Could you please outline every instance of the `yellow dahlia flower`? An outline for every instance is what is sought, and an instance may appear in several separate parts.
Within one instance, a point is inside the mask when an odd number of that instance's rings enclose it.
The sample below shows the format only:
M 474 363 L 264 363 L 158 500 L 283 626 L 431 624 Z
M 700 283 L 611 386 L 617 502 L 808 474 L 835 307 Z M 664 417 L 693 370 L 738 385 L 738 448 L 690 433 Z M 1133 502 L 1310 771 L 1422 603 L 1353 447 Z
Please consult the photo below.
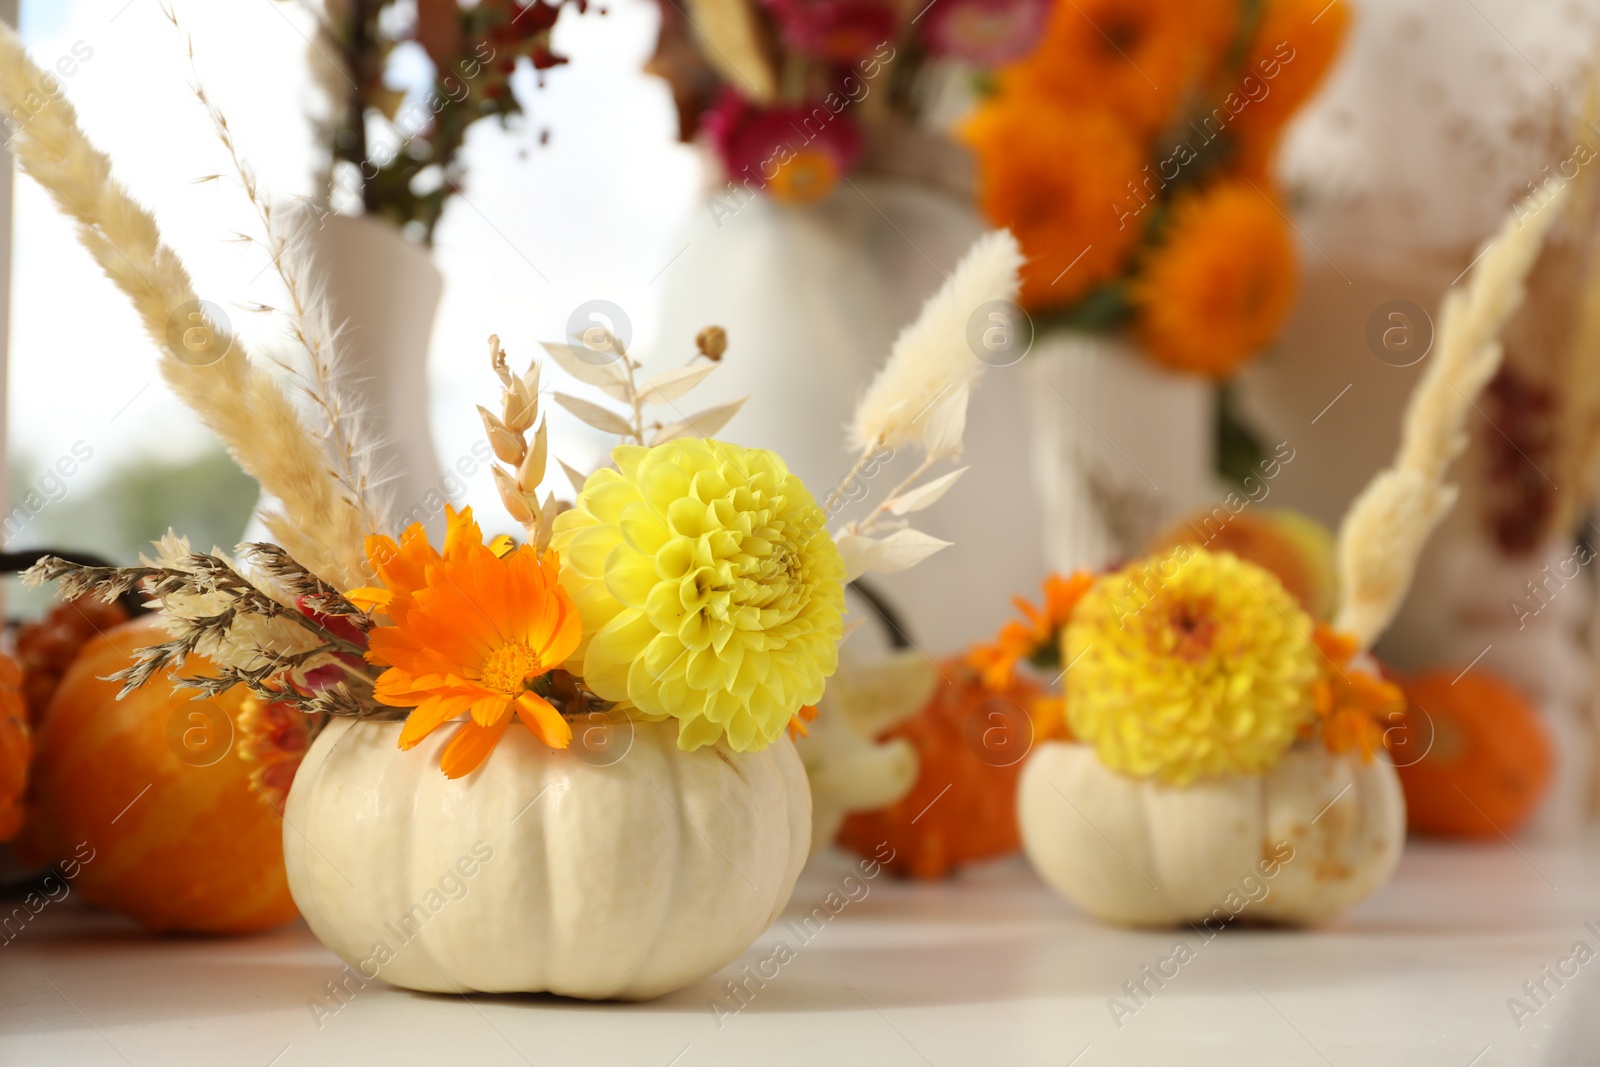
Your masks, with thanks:
M 571 665 L 602 699 L 629 702 L 647 716 L 679 719 L 679 747 L 692 750 L 725 736 L 736 751 L 760 749 L 777 739 L 801 706 L 816 703 L 836 666 L 844 606 L 843 563 L 814 498 L 774 453 L 710 440 L 682 439 L 652 448 L 621 446 L 611 454 L 619 469 L 601 469 L 590 476 L 573 509 L 557 517 L 552 544 L 562 559 L 562 580 L 582 614 L 584 637 Z
M 1311 619 L 1271 572 L 1231 555 L 1182 545 L 1103 577 L 1080 602 L 1064 635 L 1068 719 L 1076 737 L 1094 745 L 1101 762 L 1120 773 L 1182 785 L 1202 776 L 1262 774 L 1273 766 L 1304 724 L 1314 717 L 1313 688 L 1319 674 Z

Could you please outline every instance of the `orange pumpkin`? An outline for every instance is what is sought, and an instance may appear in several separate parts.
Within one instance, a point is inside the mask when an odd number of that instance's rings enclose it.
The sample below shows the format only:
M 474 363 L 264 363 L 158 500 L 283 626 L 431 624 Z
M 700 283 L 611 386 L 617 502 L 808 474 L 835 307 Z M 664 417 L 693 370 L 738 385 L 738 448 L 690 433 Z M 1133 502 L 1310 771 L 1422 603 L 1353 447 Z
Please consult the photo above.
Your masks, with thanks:
M 32 809 L 23 840 L 30 859 L 43 863 L 91 855 L 79 865 L 73 886 L 87 902 L 125 914 L 150 930 L 218 934 L 245 933 L 292 921 L 298 914 L 287 887 L 283 857 L 281 816 L 249 783 L 254 764 L 242 758 L 234 734 L 246 692 L 241 686 L 216 698 L 195 701 L 193 690 L 177 690 L 159 678 L 119 701 L 119 684 L 101 679 L 129 665 L 135 649 L 168 639 L 157 618 L 148 616 L 118 626 L 87 644 L 63 678 L 38 733 Z M 211 664 L 196 655 L 186 670 L 208 674 Z
M 27 784 L 30 758 L 32 749 L 27 708 L 22 689 L 23 677 L 21 667 L 11 657 L 0 654 L 0 842 L 8 841 L 16 835 L 22 824 L 22 803 Z
M 1545 726 L 1527 700 L 1506 682 L 1476 667 L 1456 679 L 1458 670 L 1428 670 L 1400 681 L 1411 707 L 1408 713 L 1408 745 L 1395 749 L 1395 760 L 1404 792 L 1410 828 L 1421 833 L 1474 838 L 1496 838 L 1514 833 L 1535 810 L 1551 779 L 1552 753 Z M 1404 755 L 1411 743 L 1425 748 L 1425 754 L 1411 763 Z
M 940 667 L 949 684 L 940 684 L 928 704 L 919 712 L 882 734 L 881 741 L 902 736 L 916 748 L 920 759 L 919 778 L 906 798 L 882 810 L 848 815 L 837 840 L 841 846 L 862 855 L 881 857 L 880 846 L 886 842 L 895 854 L 885 865 L 893 872 L 922 879 L 937 879 L 966 864 L 1007 855 L 1021 848 L 1015 800 L 1018 777 L 1034 736 L 1028 713 L 1043 689 L 1021 676 L 999 689 L 984 685 L 978 674 L 961 660 L 949 660 Z

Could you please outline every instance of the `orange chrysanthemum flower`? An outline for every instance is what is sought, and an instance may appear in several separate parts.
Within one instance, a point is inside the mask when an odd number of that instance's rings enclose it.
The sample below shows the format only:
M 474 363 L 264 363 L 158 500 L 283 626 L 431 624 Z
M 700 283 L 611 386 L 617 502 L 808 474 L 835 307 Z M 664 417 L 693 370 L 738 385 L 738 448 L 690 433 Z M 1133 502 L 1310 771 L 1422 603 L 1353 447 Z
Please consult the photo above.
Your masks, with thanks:
M 1245 175 L 1267 175 L 1281 132 L 1290 119 L 1318 88 L 1337 57 L 1347 33 L 1351 15 L 1349 6 L 1338 0 L 1267 0 L 1260 23 L 1242 65 L 1241 76 L 1251 76 L 1267 87 L 1267 94 L 1243 107 L 1228 127 L 1236 140 L 1236 165 Z
M 1077 603 L 1095 583 L 1095 576 L 1087 572 L 1077 572 L 1069 577 L 1050 575 L 1043 584 L 1043 605 L 1038 607 L 1020 596 L 1013 598 L 1013 604 L 1025 619 L 1007 621 L 999 632 L 994 643 L 974 647 L 967 655 L 968 664 L 981 673 L 984 684 L 996 690 L 1009 685 L 1017 665 L 1024 660 L 1059 667 L 1061 630 L 1070 620 Z
M 1299 268 L 1288 228 L 1275 203 L 1247 183 L 1227 181 L 1177 200 L 1163 240 L 1146 257 L 1130 294 L 1139 312 L 1139 335 L 1155 360 L 1179 370 L 1222 379 L 1269 343 L 1277 334 L 1293 305 Z
M 1073 107 L 1097 107 L 1113 111 L 1146 135 L 1172 119 L 1180 103 L 1198 83 L 1212 75 L 1238 25 L 1239 5 L 1233 0 L 1078 0 L 1072 3 L 1057 3 L 1040 46 L 1027 58 L 1001 72 L 1001 87 Z
M 383 705 L 412 708 L 398 739 L 401 749 L 409 749 L 446 722 L 469 714 L 441 755 L 441 769 L 451 778 L 462 777 L 480 765 L 503 735 L 513 714 L 548 746 L 564 749 L 572 739 L 571 727 L 534 686 L 575 651 L 582 635 L 578 611 L 558 580 L 558 562 L 553 552 L 541 557 L 527 544 L 501 558 L 485 544 L 469 509 L 448 513 L 449 530 L 443 554 L 434 552 L 417 524 L 407 530 L 398 545 L 386 537 L 368 538 L 368 556 L 386 587 L 353 591 L 353 600 L 380 608 L 394 623 L 371 630 L 368 661 L 389 668 L 376 680 L 375 697 Z
M 1314 643 L 1324 657 L 1323 677 L 1313 684 L 1313 700 L 1324 745 L 1335 754 L 1359 750 L 1364 762 L 1372 762 L 1375 752 L 1384 746 L 1386 726 L 1398 725 L 1406 704 L 1405 694 L 1399 686 L 1353 664 L 1360 650 L 1356 639 L 1319 622 L 1314 629 Z
M 963 132 L 978 161 L 978 207 L 993 225 L 1012 229 L 1028 259 L 1022 270 L 1022 302 L 1034 311 L 1070 305 L 1096 285 L 1119 276 L 1142 235 L 1142 223 L 1119 216 L 1118 205 L 1130 199 L 1129 184 L 1139 175 L 1144 153 L 1126 126 L 1105 112 L 1066 110 L 1040 100 L 1003 94 L 979 108 Z

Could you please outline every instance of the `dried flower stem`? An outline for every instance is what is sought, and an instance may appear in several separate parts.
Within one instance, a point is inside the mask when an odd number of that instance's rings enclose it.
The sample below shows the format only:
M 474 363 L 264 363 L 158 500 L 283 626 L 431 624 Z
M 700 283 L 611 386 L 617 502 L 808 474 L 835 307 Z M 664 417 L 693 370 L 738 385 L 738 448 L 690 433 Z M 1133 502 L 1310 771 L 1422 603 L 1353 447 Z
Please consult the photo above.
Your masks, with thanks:
M 310 376 L 282 363 L 325 422 L 324 445 L 336 479 L 356 503 L 368 528 L 379 529 L 383 517 L 373 503 L 374 486 L 365 451 L 358 443 L 361 436 L 354 412 L 347 407 L 333 371 L 337 356 L 324 302 L 302 280 L 302 251 L 291 243 L 276 221 L 273 208 L 261 194 L 253 169 L 241 158 L 226 115 L 209 97 L 199 76 L 192 38 L 184 37 L 193 78 L 192 91 L 208 115 L 216 135 L 227 152 L 236 177 L 258 217 L 266 237 L 264 249 L 292 304 L 286 317 L 292 334 L 307 358 Z M 166 6 L 162 10 L 175 29 L 182 30 L 174 11 Z M 261 244 L 254 237 L 241 234 L 248 243 Z M 261 304 L 263 310 L 276 310 Z
M 153 217 L 113 178 L 109 159 L 87 141 L 70 101 L 44 93 L 47 76 L 31 61 L 12 28 L 0 26 L 0 104 L 8 113 L 28 116 L 8 143 L 22 169 L 41 183 L 63 211 L 78 221 L 80 239 L 104 272 L 129 298 L 161 355 L 157 366 L 168 385 L 221 438 L 243 470 L 255 478 L 279 506 L 264 517 L 275 538 L 313 572 L 343 588 L 363 584 L 365 526 L 360 511 L 331 474 L 322 453 L 269 373 L 252 365 L 240 343 L 213 321 L 204 363 L 180 358 L 168 338 L 178 313 L 202 314 L 190 277 L 178 257 L 162 243 Z
M 1338 553 L 1342 602 L 1334 624 L 1369 648 L 1388 625 L 1408 591 L 1424 543 L 1456 499 L 1457 489 L 1445 481 L 1449 466 L 1468 444 L 1464 424 L 1477 396 L 1499 368 L 1503 353 L 1499 333 L 1523 301 L 1526 278 L 1541 250 L 1546 233 L 1563 211 L 1567 187 L 1550 183 L 1518 204 L 1475 264 L 1466 290 L 1451 290 L 1445 298 L 1433 355 L 1409 402 L 1394 465 L 1378 474 L 1350 507 L 1341 526 Z
M 548 548 L 558 507 L 554 494 L 548 494 L 542 505 L 536 492 L 544 478 L 548 459 L 548 422 L 539 420 L 538 398 L 540 367 L 537 361 L 531 361 L 528 370 L 520 377 L 511 372 L 497 335 L 489 338 L 492 367 L 502 383 L 502 412 L 499 417 L 480 405 L 479 409 L 492 450 L 505 467 L 496 465 L 491 469 L 503 503 L 514 519 L 523 525 L 528 541 L 541 554 Z M 526 434 L 537 424 L 530 446 Z

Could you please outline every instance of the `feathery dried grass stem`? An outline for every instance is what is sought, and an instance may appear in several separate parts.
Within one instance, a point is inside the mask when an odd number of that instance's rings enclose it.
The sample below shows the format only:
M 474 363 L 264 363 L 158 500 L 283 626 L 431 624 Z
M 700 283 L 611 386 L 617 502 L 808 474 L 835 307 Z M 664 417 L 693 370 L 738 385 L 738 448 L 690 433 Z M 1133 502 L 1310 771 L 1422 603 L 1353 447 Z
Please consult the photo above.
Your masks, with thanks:
M 365 526 L 360 511 L 332 475 L 320 448 L 296 417 L 271 375 L 251 363 L 239 342 L 214 322 L 210 352 L 223 354 L 202 365 L 178 358 L 167 337 L 179 312 L 200 307 L 190 276 L 175 253 L 162 243 L 155 221 L 112 176 L 109 159 L 89 143 L 68 100 L 42 92 L 46 75 L 32 62 L 12 28 L 0 26 L 0 103 L 8 113 L 27 116 L 8 143 L 23 171 L 42 183 L 62 210 L 78 221 L 80 239 L 106 275 L 128 296 L 160 354 L 158 368 L 170 388 L 220 437 L 239 464 L 278 505 L 264 517 L 276 540 L 314 573 L 343 589 L 363 584 Z
M 1433 356 L 1408 405 L 1394 465 L 1378 474 L 1350 507 L 1341 526 L 1338 549 L 1342 602 L 1334 624 L 1369 647 L 1389 624 L 1409 589 L 1420 553 L 1432 531 L 1454 503 L 1458 489 L 1445 481 L 1449 466 L 1468 444 L 1464 425 L 1475 399 L 1497 371 L 1503 352 L 1498 335 L 1523 301 L 1526 279 L 1541 249 L 1547 232 L 1564 208 L 1567 188 L 1550 183 L 1516 206 L 1473 269 L 1467 290 L 1451 290 L 1444 300 Z
M 354 412 L 346 402 L 335 375 L 335 339 L 329 325 L 325 304 L 301 276 L 303 254 L 278 225 L 272 207 L 261 194 L 253 169 L 241 158 L 227 118 L 206 92 L 198 71 L 192 38 L 185 35 L 194 95 L 207 114 L 216 135 L 226 151 L 237 178 L 262 227 L 266 239 L 264 249 L 291 303 L 287 318 L 293 338 L 306 356 L 310 377 L 297 368 L 284 365 L 325 423 L 324 444 L 336 478 L 361 510 L 363 522 L 370 530 L 382 527 L 384 517 L 373 503 L 374 481 L 368 462 L 369 451 L 360 446 L 361 432 Z M 163 6 L 163 12 L 176 31 L 183 31 L 173 9 Z M 255 238 L 244 235 L 250 243 L 261 244 Z

